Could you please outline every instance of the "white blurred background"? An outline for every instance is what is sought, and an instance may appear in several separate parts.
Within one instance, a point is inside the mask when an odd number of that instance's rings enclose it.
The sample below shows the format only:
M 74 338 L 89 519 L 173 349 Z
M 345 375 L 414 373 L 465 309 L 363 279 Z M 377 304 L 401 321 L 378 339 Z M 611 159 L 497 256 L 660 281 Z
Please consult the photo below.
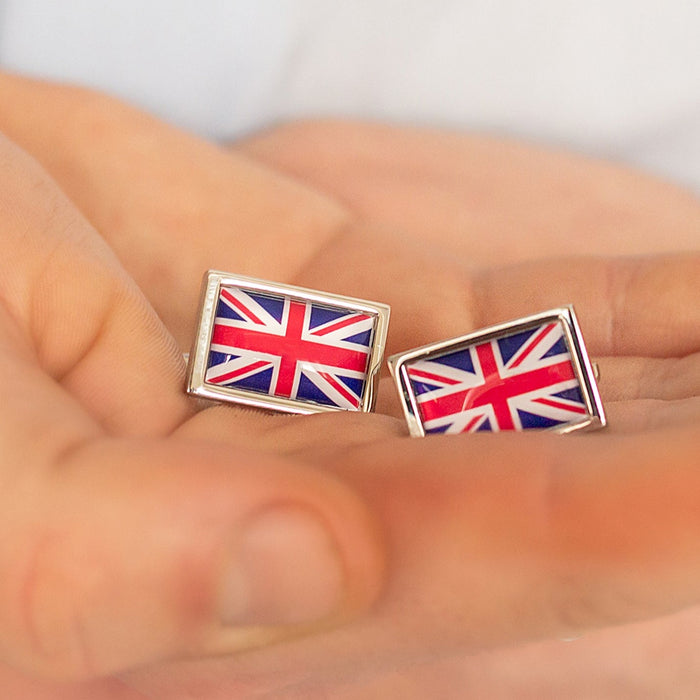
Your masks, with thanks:
M 656 173 L 700 191 L 700 0 L 408 0 L 168 0 L 102 0 L 0 0 L 0 67 L 77 82 L 105 89 L 199 134 L 224 141 L 287 119 L 328 115 L 370 118 L 515 135 L 612 159 Z

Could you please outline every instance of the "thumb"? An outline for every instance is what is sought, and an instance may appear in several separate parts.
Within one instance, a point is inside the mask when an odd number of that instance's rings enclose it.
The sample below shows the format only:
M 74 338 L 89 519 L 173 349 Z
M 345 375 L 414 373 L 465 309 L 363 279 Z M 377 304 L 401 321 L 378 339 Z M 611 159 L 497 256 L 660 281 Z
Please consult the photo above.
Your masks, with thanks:
M 358 498 L 338 481 L 290 464 L 205 443 L 152 440 L 97 440 L 60 457 L 42 476 L 18 480 L 18 488 L 3 495 L 3 510 L 13 514 L 0 548 L 0 654 L 9 664 L 50 677 L 87 678 L 167 658 L 222 653 L 255 646 L 334 624 L 374 599 L 383 573 L 377 535 Z

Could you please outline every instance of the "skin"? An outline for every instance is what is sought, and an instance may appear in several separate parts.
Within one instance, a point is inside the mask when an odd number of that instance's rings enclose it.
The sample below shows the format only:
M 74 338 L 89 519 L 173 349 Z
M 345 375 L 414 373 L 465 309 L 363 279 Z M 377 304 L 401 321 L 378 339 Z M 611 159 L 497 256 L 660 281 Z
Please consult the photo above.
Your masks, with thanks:
M 698 682 L 689 651 L 697 642 L 695 606 L 700 598 L 698 432 L 700 413 L 700 205 L 689 193 L 643 175 L 573 155 L 483 137 L 343 122 L 313 122 L 284 126 L 225 148 L 197 140 L 105 96 L 3 74 L 0 78 L 1 217 L 5 259 L 0 287 L 0 370 L 7 400 L 0 409 L 1 501 L 7 524 L 0 546 L 0 632 L 1 684 L 10 697 L 109 700 L 256 697 L 463 697 L 464 689 L 490 697 L 556 697 L 557 690 L 618 698 L 621 678 L 633 694 Z M 381 379 L 377 414 L 290 417 L 220 406 L 203 408 L 182 395 L 182 352 L 189 350 L 202 272 L 211 267 L 391 303 L 390 353 L 574 301 L 594 360 L 598 362 L 611 427 L 601 433 L 561 437 L 549 434 L 408 438 L 389 379 Z M 332 564 L 315 566 L 299 539 L 246 557 L 245 528 L 258 513 L 278 513 L 303 534 L 308 513 L 326 529 L 312 544 Z M 269 583 L 304 561 L 313 575 L 295 589 Z M 252 608 L 226 573 L 253 570 Z M 671 647 L 673 663 L 660 664 L 654 651 Z M 344 577 L 340 599 L 331 595 L 338 569 Z M 629 651 L 623 662 L 611 659 L 621 646 Z M 587 633 L 572 645 L 558 640 Z

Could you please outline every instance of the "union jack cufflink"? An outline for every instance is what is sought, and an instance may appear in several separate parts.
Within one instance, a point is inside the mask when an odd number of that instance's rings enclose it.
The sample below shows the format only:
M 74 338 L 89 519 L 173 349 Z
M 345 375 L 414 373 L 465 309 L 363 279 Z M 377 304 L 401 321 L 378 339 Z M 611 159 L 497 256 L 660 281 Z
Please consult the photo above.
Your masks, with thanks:
M 188 367 L 187 392 L 198 397 L 293 413 L 309 413 L 340 410 L 371 411 L 375 402 L 374 382 L 382 363 L 390 310 L 387 305 L 209 270 L 203 282 L 200 320 Z
M 595 368 L 589 359 L 573 307 L 567 306 L 488 328 L 460 337 L 428 345 L 390 357 L 388 361 L 401 398 L 410 433 L 415 436 L 439 433 L 518 431 L 534 429 L 548 429 L 563 433 L 586 428 L 599 428 L 605 425 L 606 419 L 596 382 Z

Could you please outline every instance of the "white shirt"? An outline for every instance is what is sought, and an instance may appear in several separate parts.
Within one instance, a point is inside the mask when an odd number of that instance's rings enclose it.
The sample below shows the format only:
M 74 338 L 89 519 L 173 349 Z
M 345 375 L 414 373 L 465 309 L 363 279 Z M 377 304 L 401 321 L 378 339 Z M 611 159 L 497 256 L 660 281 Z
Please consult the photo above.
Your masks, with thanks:
M 487 131 L 542 141 L 625 162 L 700 189 L 700 0 L 415 0 L 129 0 L 0 0 L 0 67 L 97 86 L 200 134 L 227 140 L 283 120 L 324 115 L 359 117 Z

